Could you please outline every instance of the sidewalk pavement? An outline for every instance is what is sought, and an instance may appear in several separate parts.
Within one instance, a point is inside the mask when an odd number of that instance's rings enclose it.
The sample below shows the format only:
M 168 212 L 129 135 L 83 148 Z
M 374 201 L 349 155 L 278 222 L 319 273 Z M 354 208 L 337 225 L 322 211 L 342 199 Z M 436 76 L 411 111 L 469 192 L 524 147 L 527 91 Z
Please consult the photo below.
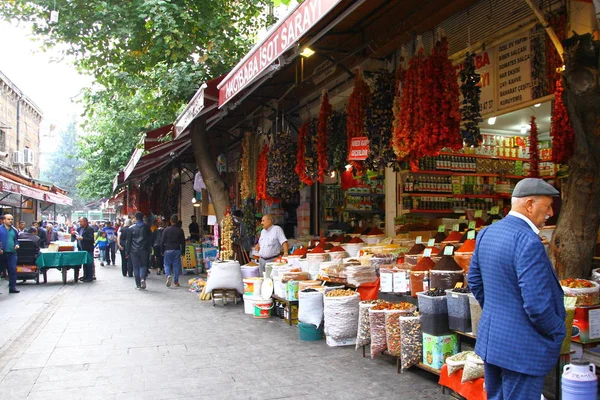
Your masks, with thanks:
M 279 319 L 259 320 L 243 313 L 243 304 L 212 307 L 212 302 L 199 301 L 198 294 L 187 292 L 187 281 L 193 275 L 181 276 L 181 288 L 166 288 L 164 275 L 158 276 L 153 272 L 149 277 L 147 291 L 135 290 L 133 278 L 122 277 L 120 265 L 100 267 L 97 262 L 97 282 L 62 285 L 60 272 L 53 270 L 48 273 L 49 284 L 26 283 L 18 286 L 22 293 L 9 295 L 6 281 L 0 287 L 0 399 L 153 399 L 369 399 L 447 399 L 451 396 L 442 394 L 435 375 L 416 369 L 397 375 L 394 359 L 384 356 L 372 361 L 350 347 L 329 348 L 324 342 L 303 342 L 298 340 L 297 327 L 290 327 Z

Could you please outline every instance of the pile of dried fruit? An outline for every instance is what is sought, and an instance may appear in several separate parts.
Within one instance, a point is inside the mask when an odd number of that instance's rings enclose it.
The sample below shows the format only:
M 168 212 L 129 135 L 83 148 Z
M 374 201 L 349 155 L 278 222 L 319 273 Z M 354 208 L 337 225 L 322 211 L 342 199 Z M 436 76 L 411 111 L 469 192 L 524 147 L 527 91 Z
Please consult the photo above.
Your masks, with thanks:
M 337 289 L 329 292 L 324 295 L 327 297 L 338 297 L 351 296 L 355 294 L 356 292 L 352 290 L 348 289 Z

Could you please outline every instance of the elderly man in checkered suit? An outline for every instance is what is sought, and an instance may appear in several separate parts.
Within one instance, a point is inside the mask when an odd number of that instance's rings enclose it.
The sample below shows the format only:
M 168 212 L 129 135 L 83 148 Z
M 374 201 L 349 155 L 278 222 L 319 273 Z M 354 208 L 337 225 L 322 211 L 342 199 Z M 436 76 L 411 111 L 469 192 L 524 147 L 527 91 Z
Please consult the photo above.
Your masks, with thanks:
M 479 324 L 475 352 L 485 361 L 485 382 L 489 400 L 517 400 L 524 399 L 539 400 L 543 389 L 544 377 L 558 361 L 561 344 L 565 336 L 565 310 L 561 286 L 539 236 L 539 230 L 553 213 L 551 206 L 553 199 L 559 192 L 542 179 L 526 178 L 517 183 L 512 195 L 512 210 L 504 219 L 486 228 L 479 233 L 475 250 L 469 270 L 468 284 L 483 310 Z

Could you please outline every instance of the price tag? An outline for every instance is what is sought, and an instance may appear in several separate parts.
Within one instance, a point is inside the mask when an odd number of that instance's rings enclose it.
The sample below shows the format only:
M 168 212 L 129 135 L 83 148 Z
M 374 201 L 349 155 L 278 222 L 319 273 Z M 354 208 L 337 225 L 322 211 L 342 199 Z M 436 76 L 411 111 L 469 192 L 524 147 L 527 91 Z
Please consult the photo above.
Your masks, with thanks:
M 454 288 L 462 288 L 463 286 L 463 282 L 458 282 L 456 283 Z
M 471 221 L 470 223 L 469 221 L 468 229 L 475 229 L 476 227 L 476 221 Z
M 495 206 L 491 208 L 490 213 L 490 214 L 494 215 L 498 215 L 499 213 L 499 206 Z
M 483 211 L 481 210 L 476 210 L 474 214 L 474 217 L 477 218 L 481 218 L 483 214 Z
M 426 257 L 431 257 L 432 251 L 432 249 L 430 248 L 426 248 L 424 251 L 424 252 L 423 256 Z
M 427 247 L 433 247 L 435 244 L 435 239 L 433 238 L 431 239 L 429 239 L 427 245 Z
M 467 239 L 471 239 L 469 240 L 475 239 L 475 231 L 473 230 L 469 230 L 471 231 L 468 231 L 467 235 Z
M 455 231 L 459 231 L 459 224 L 454 224 L 452 230 Z
M 417 236 L 415 242 L 417 244 L 421 244 L 422 242 L 422 236 Z
M 455 247 L 451 245 L 447 245 L 444 249 L 444 255 L 453 255 L 454 248 Z
M 459 217 L 459 221 L 462 221 L 466 220 L 466 216 L 464 215 L 462 215 Z
M 438 232 L 444 233 L 445 231 L 445 227 L 446 229 L 445 225 L 440 225 L 438 228 Z

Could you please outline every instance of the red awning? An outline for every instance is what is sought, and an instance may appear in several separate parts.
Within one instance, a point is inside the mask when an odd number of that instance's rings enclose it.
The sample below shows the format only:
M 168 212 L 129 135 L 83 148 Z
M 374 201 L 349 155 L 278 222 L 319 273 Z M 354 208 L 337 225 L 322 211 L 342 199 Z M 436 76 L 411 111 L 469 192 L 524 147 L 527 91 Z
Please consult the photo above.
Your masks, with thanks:
M 154 170 L 158 169 L 167 164 L 175 157 L 188 148 L 191 144 L 187 134 L 178 137 L 168 142 L 161 142 L 158 140 L 172 130 L 173 125 L 169 125 L 147 133 L 143 140 L 143 145 L 146 150 L 136 149 L 123 171 L 123 182 L 134 178 L 143 176 Z M 157 134 L 162 131 L 164 134 L 161 136 Z
M 62 194 L 49 192 L 20 183 L 14 181 L 4 176 L 0 176 L 0 191 L 19 194 L 25 197 L 40 200 L 45 202 L 66 205 L 72 205 L 72 199 Z
M 193 120 L 201 116 L 205 116 L 208 122 L 210 122 L 210 117 L 219 112 L 218 108 L 219 92 L 218 86 L 226 76 L 223 75 L 206 82 L 202 84 L 184 110 L 178 117 L 174 124 L 175 138 L 176 138 L 183 133 Z

